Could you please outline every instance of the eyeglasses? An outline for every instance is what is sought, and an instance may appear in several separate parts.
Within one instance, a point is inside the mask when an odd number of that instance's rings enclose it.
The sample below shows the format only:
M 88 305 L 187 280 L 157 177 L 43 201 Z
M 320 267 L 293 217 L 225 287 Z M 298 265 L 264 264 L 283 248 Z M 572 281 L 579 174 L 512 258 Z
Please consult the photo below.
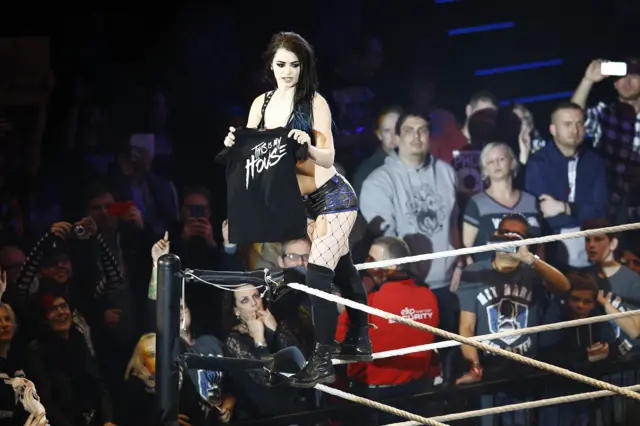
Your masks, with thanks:
M 48 308 L 48 311 L 52 313 L 58 311 L 58 310 L 63 311 L 68 311 L 69 309 L 70 308 L 68 303 L 64 302 L 59 304 L 53 305 L 52 306 Z
M 304 254 L 288 253 L 283 256 L 283 257 L 288 259 L 293 262 L 297 262 L 301 261 L 304 262 L 308 262 L 310 254 Z

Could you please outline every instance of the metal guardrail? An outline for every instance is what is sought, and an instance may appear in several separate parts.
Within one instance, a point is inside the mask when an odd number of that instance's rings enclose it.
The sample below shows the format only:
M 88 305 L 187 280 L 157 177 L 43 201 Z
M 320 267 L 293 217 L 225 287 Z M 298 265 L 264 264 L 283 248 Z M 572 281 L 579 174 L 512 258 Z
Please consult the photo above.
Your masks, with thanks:
M 397 397 L 380 401 L 393 407 L 395 403 L 407 401 L 407 399 L 423 400 L 430 402 L 441 401 L 446 408 L 446 412 L 460 412 L 469 409 L 465 404 L 468 399 L 481 395 L 494 394 L 512 385 L 522 388 L 522 383 L 526 381 L 527 385 L 527 391 L 535 400 L 536 392 L 553 385 L 559 385 L 576 382 L 548 373 L 531 370 L 530 374 L 505 377 L 463 386 L 438 386 L 434 390 L 409 396 Z M 327 407 L 267 417 L 239 420 L 229 423 L 230 426 L 286 426 L 294 424 L 305 425 L 324 420 L 349 411 L 365 409 L 362 405 L 349 402 L 338 402 L 337 404 Z M 592 377 L 598 377 L 638 369 L 638 357 L 591 365 L 587 368 L 581 369 L 575 371 Z

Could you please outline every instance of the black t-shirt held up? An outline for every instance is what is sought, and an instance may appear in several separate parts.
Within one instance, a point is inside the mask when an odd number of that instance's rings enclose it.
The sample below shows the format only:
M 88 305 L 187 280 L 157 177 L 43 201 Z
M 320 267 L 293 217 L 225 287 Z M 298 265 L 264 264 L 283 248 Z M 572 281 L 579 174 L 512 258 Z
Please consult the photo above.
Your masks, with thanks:
M 308 146 L 287 137 L 291 129 L 277 128 L 269 130 L 244 129 L 235 131 L 235 145 L 219 153 L 216 160 L 226 166 L 227 193 L 229 226 L 229 241 L 234 244 L 243 244 L 263 242 L 283 242 L 288 240 L 302 238 L 306 232 L 306 218 L 302 199 L 296 177 L 296 164 L 298 160 L 306 160 L 308 156 Z

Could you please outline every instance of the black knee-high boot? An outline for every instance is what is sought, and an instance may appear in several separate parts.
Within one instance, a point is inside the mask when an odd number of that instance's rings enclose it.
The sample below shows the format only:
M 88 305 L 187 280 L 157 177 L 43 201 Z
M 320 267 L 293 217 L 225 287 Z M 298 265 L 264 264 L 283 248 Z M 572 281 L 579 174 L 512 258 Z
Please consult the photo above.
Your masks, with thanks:
M 332 355 L 338 318 L 337 308 L 335 304 L 324 299 L 311 296 L 312 315 L 315 333 L 315 350 L 304 367 L 299 373 L 289 377 L 287 381 L 290 386 L 301 388 L 311 388 L 318 384 L 325 383 L 333 383 L 335 379 L 335 372 L 332 362 Z M 328 268 L 309 263 L 305 283 L 309 287 L 330 293 L 334 272 Z
M 364 362 L 372 360 L 372 349 L 369 336 L 368 313 L 350 307 L 346 307 L 349 319 L 349 327 L 344 340 L 334 350 L 334 358 L 349 361 L 362 361 Z M 343 297 L 364 305 L 368 304 L 367 294 L 359 274 L 353 263 L 351 254 L 349 253 L 341 257 L 336 267 L 334 282 L 341 291 Z

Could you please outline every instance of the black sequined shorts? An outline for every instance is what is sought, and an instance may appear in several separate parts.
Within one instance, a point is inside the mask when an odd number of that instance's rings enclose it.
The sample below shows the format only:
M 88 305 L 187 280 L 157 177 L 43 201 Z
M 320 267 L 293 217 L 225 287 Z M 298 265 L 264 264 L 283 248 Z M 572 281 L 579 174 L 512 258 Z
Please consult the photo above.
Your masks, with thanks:
M 342 212 L 355 211 L 358 209 L 358 200 L 354 190 L 344 177 L 339 174 L 336 174 L 320 187 L 313 192 L 303 196 L 307 218 L 315 220 L 319 215 Z

